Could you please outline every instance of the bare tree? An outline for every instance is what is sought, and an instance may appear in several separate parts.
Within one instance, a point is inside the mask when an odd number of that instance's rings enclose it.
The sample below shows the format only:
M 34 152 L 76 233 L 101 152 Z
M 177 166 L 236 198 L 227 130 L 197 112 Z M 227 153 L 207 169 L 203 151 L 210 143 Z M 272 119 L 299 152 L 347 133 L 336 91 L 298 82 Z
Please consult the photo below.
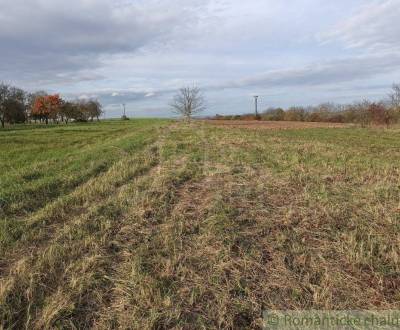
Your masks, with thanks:
M 202 94 L 200 89 L 196 87 L 185 87 L 181 88 L 170 104 L 174 111 L 176 113 L 183 116 L 186 120 L 190 121 L 193 115 L 200 113 L 205 110 L 205 100 Z
M 391 103 L 391 104 L 394 108 L 399 109 L 400 107 L 400 84 L 393 84 L 392 88 L 392 92 L 389 95 Z

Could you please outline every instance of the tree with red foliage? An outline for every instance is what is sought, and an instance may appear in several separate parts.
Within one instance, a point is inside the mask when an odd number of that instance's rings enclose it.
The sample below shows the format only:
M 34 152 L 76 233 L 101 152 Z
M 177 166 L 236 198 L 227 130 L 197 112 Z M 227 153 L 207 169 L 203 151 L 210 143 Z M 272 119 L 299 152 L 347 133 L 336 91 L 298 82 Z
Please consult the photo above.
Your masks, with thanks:
M 45 121 L 47 125 L 49 118 L 57 121 L 59 113 L 63 102 L 59 95 L 55 94 L 56 95 L 49 95 L 39 96 L 35 99 L 31 113 L 31 115 L 40 119 Z

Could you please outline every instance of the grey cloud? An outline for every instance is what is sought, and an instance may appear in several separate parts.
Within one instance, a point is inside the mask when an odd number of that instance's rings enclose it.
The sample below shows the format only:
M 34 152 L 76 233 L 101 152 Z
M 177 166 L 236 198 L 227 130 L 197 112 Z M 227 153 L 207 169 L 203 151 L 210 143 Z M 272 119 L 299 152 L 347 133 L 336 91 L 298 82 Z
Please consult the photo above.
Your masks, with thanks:
M 107 107 L 119 107 L 123 102 L 139 109 L 155 109 L 166 105 L 174 90 L 182 85 L 195 83 L 204 89 L 217 112 L 217 107 L 235 107 L 252 106 L 250 90 L 256 90 L 287 103 L 286 87 L 295 90 L 299 98 L 313 98 L 312 93 L 304 94 L 312 88 L 314 95 L 326 96 L 328 90 L 337 87 L 343 89 L 331 94 L 333 98 L 364 85 L 370 93 L 383 89 L 372 86 L 391 84 L 400 66 L 400 47 L 398 41 L 400 25 L 397 21 L 400 16 L 400 0 L 353 0 L 333 2 L 321 0 L 293 0 L 290 4 L 268 0 L 236 1 L 232 0 L 0 0 L 0 79 L 31 90 L 44 89 L 62 93 L 66 98 L 97 97 Z M 328 30 L 331 25 L 335 28 L 319 36 L 322 43 L 315 40 L 315 30 Z M 353 16 L 343 21 L 341 17 L 356 12 Z
M 320 39 L 325 42 L 329 41 L 338 40 L 343 42 L 350 47 L 358 47 L 374 49 L 382 49 L 387 50 L 400 49 L 399 39 L 400 31 L 399 16 L 400 18 L 400 0 L 385 0 L 383 1 L 376 1 L 362 7 L 357 14 L 346 20 L 339 23 L 335 28 L 328 32 L 320 35 Z
M 232 81 L 215 87 L 220 88 L 260 87 L 263 88 L 296 86 L 310 86 L 336 84 L 340 84 L 394 72 L 399 70 L 400 64 L 400 54 L 390 54 L 388 55 L 382 55 L 359 57 L 352 57 L 344 59 L 327 61 L 328 62 L 317 63 L 301 68 L 277 70 L 266 72 L 262 74 Z
M 168 3 L 162 3 L 156 0 L 119 2 L 104 0 L 89 0 L 85 1 L 73 0 L 68 1 L 60 0 L 12 0 L 0 0 L 1 11 L 0 16 L 0 51 L 2 58 L 0 62 L 0 70 L 3 76 L 21 80 L 33 80 L 40 76 L 46 75 L 57 83 L 57 74 L 71 75 L 71 72 L 77 72 L 101 66 L 102 57 L 116 54 L 133 52 L 152 43 L 165 41 L 169 35 L 179 28 L 183 28 L 190 20 L 194 20 L 196 11 L 183 0 L 174 0 Z M 193 5 L 200 3 L 196 0 L 189 3 Z
M 331 90 L 340 86 L 345 89 L 354 88 L 354 83 L 359 82 L 357 89 L 368 83 L 368 79 L 375 79 L 379 76 L 399 71 L 400 65 L 400 54 L 394 54 L 383 55 L 357 56 L 311 64 L 303 67 L 268 71 L 260 74 L 220 83 L 212 84 L 200 84 L 200 87 L 206 92 L 211 92 L 223 89 L 261 89 L 270 90 L 288 88 L 321 87 L 327 90 Z M 165 88 L 163 89 L 145 90 L 141 91 L 117 90 L 94 93 L 107 105 L 126 103 L 149 99 L 168 98 L 177 90 L 174 88 Z M 382 89 L 383 86 L 390 86 L 391 83 L 378 85 L 369 83 L 369 87 L 365 86 L 360 89 Z

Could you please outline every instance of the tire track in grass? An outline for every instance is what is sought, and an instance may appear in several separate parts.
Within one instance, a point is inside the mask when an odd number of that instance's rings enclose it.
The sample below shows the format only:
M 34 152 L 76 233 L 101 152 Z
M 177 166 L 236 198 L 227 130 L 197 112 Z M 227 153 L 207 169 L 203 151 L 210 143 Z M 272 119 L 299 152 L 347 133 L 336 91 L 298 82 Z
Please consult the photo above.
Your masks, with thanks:
M 98 318 L 99 310 L 110 304 L 114 285 L 113 274 L 123 260 L 121 253 L 122 247 L 138 237 L 124 237 L 124 241 L 118 241 L 119 234 L 129 227 L 136 228 L 141 218 L 148 220 L 149 211 L 138 208 L 137 198 L 141 196 L 146 200 L 152 197 L 153 190 L 148 191 L 149 186 L 160 177 L 161 165 L 150 168 L 144 175 L 138 177 L 130 184 L 125 185 L 115 196 L 110 198 L 109 203 L 121 211 L 117 216 L 117 222 L 113 224 L 111 231 L 107 234 L 107 238 L 95 239 L 101 247 L 82 257 L 84 263 L 89 265 L 92 260 L 95 265 L 91 268 L 95 269 L 96 279 L 93 280 L 93 273 L 86 268 L 80 272 L 75 269 L 70 271 L 71 275 L 82 273 L 79 279 L 70 279 L 65 283 L 61 284 L 49 299 L 49 303 L 41 310 L 37 325 L 38 328 L 56 324 L 62 328 L 71 324 L 79 328 L 92 326 L 94 319 Z M 173 186 L 178 183 L 174 174 L 169 180 L 171 185 L 168 185 L 166 199 L 173 193 Z M 83 291 L 72 293 L 76 283 L 88 283 Z M 128 212 L 132 208 L 140 213 L 138 218 L 131 219 Z M 162 136 L 157 146 L 159 152 L 162 147 Z M 106 213 L 106 209 L 101 209 L 99 215 Z M 156 195 L 154 199 L 156 203 L 161 196 Z
M 61 225 L 68 221 L 70 217 L 75 217 L 82 213 L 93 203 L 99 202 L 113 192 L 126 181 L 130 180 L 148 170 L 148 166 L 152 166 L 150 162 L 146 163 L 146 158 L 138 161 L 138 157 L 127 157 L 115 164 L 105 173 L 98 177 L 93 178 L 86 183 L 78 187 L 71 193 L 46 206 L 25 220 L 24 234 L 12 249 L 3 250 L 0 260 L 3 264 L 11 263 L 9 261 L 15 259 L 13 255 L 18 258 L 26 252 L 28 253 L 52 238 Z M 0 269 L 0 277 L 5 271 Z M 145 150 L 142 154 L 148 152 Z
M 52 182 L 46 182 L 40 187 L 36 191 L 27 189 L 23 191 L 24 195 L 20 196 L 16 192 L 17 201 L 9 202 L 0 210 L 4 216 L 14 216 L 19 219 L 53 201 L 63 194 L 69 193 L 92 178 L 106 171 L 113 165 L 112 156 L 106 152 L 104 160 L 94 167 L 87 167 L 79 173 L 71 168 L 82 162 L 87 166 L 91 165 L 91 161 L 94 155 L 98 155 L 108 149 L 113 149 L 114 144 L 120 144 L 124 141 L 130 140 L 134 141 L 133 145 L 137 145 L 142 142 L 144 146 L 146 141 L 141 141 L 141 136 L 139 134 L 147 132 L 148 129 L 142 129 L 129 135 L 120 136 L 112 141 L 103 141 L 103 144 L 87 145 L 81 148 L 72 152 L 67 152 L 65 158 L 57 157 L 31 163 L 28 167 L 23 168 L 22 173 L 20 167 L 13 168 L 7 179 L 9 185 L 11 181 L 14 186 L 16 181 L 25 188 L 29 185 L 21 180 L 33 169 L 35 169 L 34 174 L 39 180 L 44 177 L 42 172 L 37 173 L 46 167 L 51 173 Z M 36 206 L 25 205 L 24 202 L 27 196 L 35 193 L 39 196 L 46 198 L 37 202 Z M 56 190 L 57 186 L 65 185 L 64 190 Z M 66 174 L 71 178 L 70 182 L 66 181 L 64 175 Z M 52 190 L 50 194 L 45 193 L 50 188 Z M 16 202 L 22 204 L 15 207 Z M 139 138 L 140 140 L 136 141 L 134 140 Z M 5 198 L 12 200 L 14 198 Z
M 95 312 L 99 307 L 89 301 L 96 300 L 90 292 L 89 288 L 99 293 L 108 290 L 108 282 L 101 276 L 110 269 L 108 265 L 114 261 L 108 252 L 113 245 L 108 245 L 123 223 L 124 191 L 128 189 L 149 176 L 149 172 L 157 166 L 160 160 L 159 152 L 161 145 L 159 140 L 138 157 L 128 157 L 117 164 L 98 181 L 84 185 L 67 198 L 57 202 L 46 211 L 30 221 L 32 231 L 37 227 L 41 239 L 38 245 L 38 235 L 30 235 L 21 247 L 20 255 L 27 254 L 27 244 L 34 244 L 33 251 L 28 257 L 18 258 L 8 268 L 0 282 L 0 316 L 1 324 L 24 324 L 39 328 L 47 327 L 68 321 L 86 327 L 92 320 L 82 316 L 89 313 L 81 313 L 85 306 L 92 306 L 88 309 Z M 163 129 L 160 136 L 161 142 L 169 130 Z M 51 228 L 47 224 L 50 219 Z
M 96 197 L 103 197 L 113 189 L 117 188 L 120 183 L 129 180 L 129 176 L 133 177 L 139 174 L 134 171 L 140 172 L 140 162 L 137 162 L 136 158 L 145 153 L 151 153 L 151 149 L 157 147 L 157 139 L 165 130 L 165 128 L 159 128 L 147 139 L 143 140 L 143 147 L 139 147 L 139 152 L 136 156 L 122 150 L 123 154 L 122 158 L 117 160 L 112 166 L 98 176 L 92 177 L 87 181 L 81 184 L 66 195 L 60 197 L 24 218 L 9 219 L 20 222 L 23 229 L 23 234 L 12 246 L 1 246 L 0 257 L 0 265 L 5 259 L 5 264 L 9 263 L 10 256 L 6 254 L 12 251 L 18 250 L 28 244 L 37 245 L 41 240 L 41 236 L 51 237 L 52 229 L 49 227 L 53 225 L 57 227 L 59 223 L 65 221 L 66 217 L 81 213 L 80 207 L 85 203 L 95 202 Z M 114 181 L 115 188 L 111 182 L 106 188 L 105 183 L 109 175 L 113 176 L 110 180 Z M 0 267 L 0 276 L 3 273 Z M 44 233 L 41 232 L 44 227 Z
M 132 293 L 130 285 L 130 277 L 132 269 L 131 261 L 133 256 L 141 254 L 151 243 L 154 237 L 159 235 L 165 222 L 169 217 L 177 202 L 177 198 L 180 190 L 191 177 L 189 168 L 184 165 L 182 166 L 178 160 L 173 166 L 177 166 L 177 171 L 171 171 L 170 165 L 162 165 L 153 171 L 159 174 L 154 177 L 154 173 L 150 173 L 151 178 L 143 183 L 146 187 L 145 193 L 140 193 L 140 185 L 136 186 L 135 191 L 131 191 L 132 195 L 137 196 L 131 206 L 127 213 L 127 220 L 124 226 L 120 230 L 115 237 L 115 245 L 118 247 L 117 252 L 113 257 L 113 261 L 111 270 L 106 278 L 112 283 L 112 289 L 106 293 L 106 302 L 97 313 L 97 317 L 94 323 L 96 328 L 102 328 L 106 329 L 114 326 L 121 327 L 128 326 L 123 321 L 126 310 L 131 304 L 129 298 Z
M 188 180 L 192 179 L 194 169 L 185 158 L 168 157 L 161 160 L 159 165 L 151 170 L 146 177 L 141 178 L 126 194 L 131 198 L 125 215 L 126 219 L 116 235 L 112 243 L 114 248 L 111 254 L 112 263 L 105 277 L 109 283 L 109 290 L 104 291 L 103 302 L 99 309 L 91 312 L 94 316 L 93 327 L 101 329 L 115 328 L 123 326 L 124 313 L 129 305 L 129 278 L 131 266 L 130 262 L 133 256 L 140 253 L 152 241 L 152 237 L 158 235 L 164 223 L 171 213 L 178 200 L 179 192 Z M 160 154 L 167 143 L 167 137 L 177 126 L 176 124 L 168 127 L 160 138 L 158 143 Z
M 16 250 L 6 254 L 2 259 L 2 264 L 6 263 L 1 272 L 2 276 L 0 280 L 0 319 L 3 326 L 30 324 L 35 320 L 34 315 L 46 303 L 45 299 L 49 292 L 54 291 L 64 271 L 68 260 L 74 258 L 79 260 L 85 252 L 85 248 L 90 250 L 89 241 L 84 233 L 73 233 L 74 222 L 81 226 L 85 226 L 83 219 L 88 215 L 101 211 L 101 207 L 95 207 L 106 202 L 110 196 L 114 196 L 126 186 L 130 181 L 136 177 L 144 175 L 158 164 L 156 148 L 151 147 L 138 157 L 128 157 L 115 165 L 106 173 L 96 180 L 92 180 L 74 191 L 73 193 L 45 208 L 29 220 L 29 234 L 21 241 Z M 68 244 L 68 239 L 63 242 L 65 237 L 81 234 L 80 240 L 84 242 L 82 250 L 73 254 L 69 248 L 70 256 L 66 252 L 69 247 L 62 244 Z M 87 230 L 101 230 L 101 227 Z

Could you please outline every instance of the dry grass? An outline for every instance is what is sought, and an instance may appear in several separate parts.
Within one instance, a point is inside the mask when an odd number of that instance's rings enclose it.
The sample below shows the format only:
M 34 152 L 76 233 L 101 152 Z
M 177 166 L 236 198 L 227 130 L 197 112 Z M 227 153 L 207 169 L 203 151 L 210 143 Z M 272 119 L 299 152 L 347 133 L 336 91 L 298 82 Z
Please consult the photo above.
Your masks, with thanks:
M 203 122 L 214 125 L 226 127 L 236 128 L 259 129 L 297 129 L 320 128 L 342 128 L 352 126 L 347 124 L 336 123 L 316 122 L 307 122 L 285 121 L 267 121 L 245 120 L 207 120 Z
M 28 231 L 12 248 L 1 254 L 0 303 L 0 324 L 5 328 L 143 328 L 147 329 L 188 328 L 261 328 L 263 309 L 399 309 L 400 247 L 400 206 L 399 131 L 354 130 L 350 129 L 318 130 L 257 131 L 213 128 L 200 122 L 189 126 L 174 125 L 160 132 L 158 140 L 138 153 L 126 155 L 101 175 L 81 185 L 64 198 L 50 203 L 27 217 Z

